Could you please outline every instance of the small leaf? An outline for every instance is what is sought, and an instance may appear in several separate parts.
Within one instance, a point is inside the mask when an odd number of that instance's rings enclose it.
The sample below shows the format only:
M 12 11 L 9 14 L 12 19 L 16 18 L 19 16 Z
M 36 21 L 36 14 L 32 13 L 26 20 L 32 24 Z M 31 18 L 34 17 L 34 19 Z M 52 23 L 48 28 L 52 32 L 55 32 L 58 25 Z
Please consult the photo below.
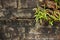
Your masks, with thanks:
M 52 20 L 48 22 L 50 23 L 48 24 L 53 25 L 53 21 Z

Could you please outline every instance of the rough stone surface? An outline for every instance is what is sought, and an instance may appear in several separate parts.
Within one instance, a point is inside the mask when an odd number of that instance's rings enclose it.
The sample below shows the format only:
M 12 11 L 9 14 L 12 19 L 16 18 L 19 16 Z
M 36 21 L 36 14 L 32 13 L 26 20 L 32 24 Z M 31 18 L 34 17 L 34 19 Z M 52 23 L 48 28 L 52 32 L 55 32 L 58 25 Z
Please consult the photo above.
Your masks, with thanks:
M 21 8 L 32 8 L 36 7 L 38 2 L 37 1 L 39 0 L 18 0 L 19 2 L 18 1 L 18 6 L 19 10 Z
M 16 17 L 21 18 L 34 18 L 34 13 L 32 9 L 22 9 L 17 11 L 19 12 L 15 14 Z
M 41 1 L 41 4 L 45 4 L 43 3 L 43 0 L 40 0 L 40 2 L 38 2 L 39 0 L 0 0 L 0 40 L 58 40 L 59 39 L 60 40 L 60 30 L 59 30 L 60 28 L 58 28 L 58 30 L 56 30 L 57 33 L 54 32 L 55 31 L 49 28 L 47 28 L 47 26 L 40 25 L 39 23 L 38 24 L 35 22 L 35 20 L 34 20 L 34 11 L 33 11 L 33 8 L 35 8 L 37 6 L 38 3 L 40 4 Z M 48 4 L 47 5 L 49 6 Z M 46 1 L 46 2 L 48 2 Z M 42 6 L 42 7 L 44 7 Z M 49 0 L 48 0 L 49 1 Z M 41 6 L 41 5 L 40 5 Z M 58 25 L 59 25 L 59 24 Z
M 30 31 L 29 30 L 28 28 L 32 27 L 31 28 L 35 25 L 34 23 L 36 22 L 32 22 L 35 20 L 25 20 L 21 19 L 23 20 L 18 20 L 12 21 L 14 20 L 8 21 L 9 20 L 5 21 L 0 21 L 0 35 L 1 35 L 0 39 L 5 40 L 24 40 L 25 36 L 25 33 Z M 27 29 L 26 30 L 26 28 L 27 28 Z
M 2 5 L 3 8 L 10 7 L 17 8 L 17 0 L 2 0 L 3 2 L 2 1 L 3 7 Z

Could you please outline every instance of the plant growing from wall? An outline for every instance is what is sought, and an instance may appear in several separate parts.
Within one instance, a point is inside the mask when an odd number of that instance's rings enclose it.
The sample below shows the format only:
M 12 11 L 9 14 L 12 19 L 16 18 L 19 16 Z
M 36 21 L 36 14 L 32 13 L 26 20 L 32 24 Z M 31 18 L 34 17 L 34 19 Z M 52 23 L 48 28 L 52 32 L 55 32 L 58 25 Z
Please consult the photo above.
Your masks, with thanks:
M 53 23 L 56 21 L 60 21 L 60 15 L 58 9 L 58 5 L 57 4 L 59 0 L 54 0 L 56 3 L 56 8 L 53 12 L 52 14 L 51 12 L 51 14 L 47 12 L 47 9 L 45 9 L 45 4 L 43 9 L 41 9 L 38 5 L 36 9 L 35 7 L 35 12 L 36 10 L 35 14 L 35 18 L 36 22 L 39 21 L 40 21 L 41 24 L 43 20 L 50 22 L 49 23 L 49 25 L 53 26 Z
M 35 14 L 35 18 L 36 22 L 39 21 L 40 21 L 41 24 L 43 20 L 47 20 L 47 18 L 46 13 L 47 13 L 45 9 L 45 6 L 43 10 L 41 10 L 39 6 L 37 6 Z
M 43 20 L 48 21 L 49 21 L 49 24 L 52 25 L 53 25 L 53 23 L 52 19 L 50 19 L 49 15 L 50 16 L 48 13 L 49 16 L 47 16 L 47 10 L 46 12 L 45 5 L 43 9 L 42 9 L 39 7 L 36 8 L 35 17 L 36 22 L 39 21 L 40 21 L 41 25 Z

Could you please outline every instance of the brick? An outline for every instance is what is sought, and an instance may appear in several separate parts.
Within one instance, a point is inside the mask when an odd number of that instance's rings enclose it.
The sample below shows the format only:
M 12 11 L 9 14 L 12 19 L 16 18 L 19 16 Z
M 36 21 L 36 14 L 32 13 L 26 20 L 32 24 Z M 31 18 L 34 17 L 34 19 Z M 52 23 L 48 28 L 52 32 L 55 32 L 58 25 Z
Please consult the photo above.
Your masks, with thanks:
M 15 0 L 3 0 L 3 6 L 4 8 L 8 7 L 17 8 L 17 1 Z
M 18 5 L 18 9 L 23 8 L 33 8 L 37 6 L 37 0 L 19 0 Z
M 6 25 L 8 30 L 9 29 L 8 31 L 11 30 L 13 31 L 14 29 L 13 28 L 17 28 L 16 29 L 21 27 L 25 27 L 23 28 L 28 27 L 29 28 L 30 27 L 34 27 L 35 25 L 35 20 L 33 19 L 19 19 L 15 20 L 0 20 L 0 26 L 4 25 L 3 26 L 3 29 Z M 9 26 L 10 26 L 10 27 L 9 28 Z M 23 32 L 24 32 L 24 31 L 23 30 Z M 11 28 L 11 27 L 12 27 L 12 28 Z
M 6 10 L 2 12 L 1 10 L 0 15 L 1 13 L 0 17 L 2 17 L 0 19 L 8 19 L 19 18 L 19 19 L 22 18 L 34 18 L 34 13 L 32 9 L 23 9 L 17 10 L 12 8 L 3 9 Z M 18 12 L 17 13 L 17 11 L 18 11 Z
M 11 20 L 10 22 L 8 21 L 7 20 L 7 24 L 13 26 L 19 27 L 17 26 L 22 27 L 34 27 L 35 23 L 35 20 L 33 19 L 19 19 L 15 20 Z
M 17 11 L 19 12 L 14 14 L 14 15 L 19 18 L 34 18 L 34 13 L 32 9 L 21 9 Z
M 0 12 L 0 20 L 3 19 L 3 20 L 8 19 L 6 20 L 13 18 L 14 17 L 13 14 L 18 12 L 17 11 L 16 9 L 7 7 L 6 9 L 1 9 Z

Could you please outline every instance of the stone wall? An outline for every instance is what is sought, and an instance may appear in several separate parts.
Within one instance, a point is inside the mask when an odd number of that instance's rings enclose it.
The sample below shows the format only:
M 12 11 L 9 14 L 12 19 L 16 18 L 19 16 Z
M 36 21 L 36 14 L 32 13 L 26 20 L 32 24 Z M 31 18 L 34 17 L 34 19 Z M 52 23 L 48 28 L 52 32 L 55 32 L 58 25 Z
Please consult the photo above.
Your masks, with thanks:
M 38 28 L 40 29 L 37 31 L 33 29 L 37 29 L 34 27 L 36 27 L 36 23 L 34 19 L 34 13 L 33 8 L 35 8 L 39 2 L 37 1 L 39 0 L 0 0 L 0 40 L 56 40 L 60 38 L 59 37 L 58 35 L 60 35 L 60 34 L 56 35 L 57 34 L 55 34 L 41 33 L 40 30 L 44 29 L 45 29 L 47 28 L 42 28 L 42 29 Z M 37 26 L 41 26 L 39 25 L 37 24 Z M 53 35 L 53 36 L 52 37 L 52 35 Z M 50 38 L 51 39 L 49 39 L 49 38 Z

